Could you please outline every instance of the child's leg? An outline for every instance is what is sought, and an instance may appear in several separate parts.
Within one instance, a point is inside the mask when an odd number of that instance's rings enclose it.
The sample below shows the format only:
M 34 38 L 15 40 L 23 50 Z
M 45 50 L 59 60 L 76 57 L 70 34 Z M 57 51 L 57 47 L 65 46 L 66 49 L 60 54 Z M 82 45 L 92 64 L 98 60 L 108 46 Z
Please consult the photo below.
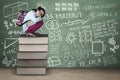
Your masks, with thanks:
M 43 25 L 43 21 L 41 21 L 31 26 L 29 26 L 26 32 L 27 33 L 32 33 L 32 34 L 37 30 Z

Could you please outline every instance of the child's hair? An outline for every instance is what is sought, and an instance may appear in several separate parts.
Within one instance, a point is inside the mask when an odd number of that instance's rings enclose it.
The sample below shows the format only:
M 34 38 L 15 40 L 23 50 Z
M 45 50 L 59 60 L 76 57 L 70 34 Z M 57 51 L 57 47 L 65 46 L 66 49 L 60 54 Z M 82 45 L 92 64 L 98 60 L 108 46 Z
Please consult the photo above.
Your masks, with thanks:
M 37 10 L 41 11 L 39 10 L 43 10 L 44 14 L 40 17 L 44 17 L 45 15 L 45 9 L 40 6 L 38 8 L 34 9 L 32 9 L 36 12 Z

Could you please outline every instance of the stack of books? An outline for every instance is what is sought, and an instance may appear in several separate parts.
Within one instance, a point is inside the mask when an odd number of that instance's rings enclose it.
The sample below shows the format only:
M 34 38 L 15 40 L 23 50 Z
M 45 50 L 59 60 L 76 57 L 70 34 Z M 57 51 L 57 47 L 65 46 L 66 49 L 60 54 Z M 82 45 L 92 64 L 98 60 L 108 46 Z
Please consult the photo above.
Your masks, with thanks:
M 17 64 L 18 62 L 17 67 L 17 74 L 46 74 L 46 65 L 47 63 L 46 54 L 48 50 L 48 35 L 46 34 L 39 34 L 41 35 L 37 35 L 36 37 L 26 37 L 25 35 L 21 35 L 19 38 L 19 50 L 17 56 L 18 61 Z

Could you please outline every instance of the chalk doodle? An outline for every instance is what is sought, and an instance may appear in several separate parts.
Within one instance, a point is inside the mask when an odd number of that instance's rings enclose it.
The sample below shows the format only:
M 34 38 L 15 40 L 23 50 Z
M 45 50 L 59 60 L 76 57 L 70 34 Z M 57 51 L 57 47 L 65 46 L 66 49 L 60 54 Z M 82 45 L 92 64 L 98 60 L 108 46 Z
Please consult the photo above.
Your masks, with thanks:
M 11 28 L 17 27 L 16 23 L 16 19 L 12 19 L 12 21 L 6 20 L 3 21 L 4 25 L 4 27 L 8 30 L 13 29 Z
M 15 68 L 16 63 L 16 59 L 9 60 L 7 56 L 6 55 L 4 59 L 3 59 L 2 63 L 6 65 L 6 67 L 10 67 L 11 64 L 13 68 L 14 66 Z
M 27 11 L 28 7 L 28 2 L 17 2 L 15 3 L 9 4 L 4 6 L 3 9 L 3 16 L 6 18 L 14 18 L 12 17 L 17 16 L 19 10 L 25 10 L 26 9 Z
M 66 52 L 65 51 L 64 58 L 63 57 L 64 61 L 68 61 L 70 58 L 70 52 Z
M 68 46 L 63 46 L 63 50 L 66 51 L 68 51 L 68 49 L 69 51 Z
M 90 30 L 85 30 L 77 32 L 79 33 L 79 39 L 80 43 L 87 42 L 92 42 L 92 31 Z
M 79 3 L 68 3 L 70 2 L 66 3 L 62 3 L 64 2 L 58 3 L 59 2 L 55 3 L 55 11 L 77 11 L 79 6 Z
M 105 66 L 110 65 L 117 64 L 118 62 L 115 56 L 113 55 L 108 55 L 106 56 L 105 56 L 101 59 L 103 59 L 103 62 Z
M 92 54 L 104 54 L 104 45 L 103 41 L 93 41 L 92 44 Z
M 85 38 L 86 42 L 91 42 L 92 40 L 92 31 L 90 30 L 84 30 L 85 34 Z
M 74 60 L 72 60 L 68 62 L 68 67 L 75 67 L 76 65 L 76 61 Z
M 90 15 L 92 19 L 95 19 L 95 15 L 94 12 L 91 12 Z
M 6 38 L 4 41 L 4 49 L 6 49 L 11 46 L 18 42 L 18 38 Z M 11 43 L 7 44 L 7 41 L 11 41 Z
M 3 59 L 2 63 L 6 65 L 6 67 L 9 67 L 12 62 L 13 61 L 9 61 L 7 57 L 7 56 Z
M 74 32 L 69 32 L 67 35 L 66 39 L 67 43 L 73 44 L 74 42 L 75 44 L 76 36 L 74 33 Z
M 46 15 L 44 19 L 48 20 L 47 19 L 51 20 L 54 19 L 52 20 L 58 19 L 56 20 L 63 19 L 69 19 L 67 20 L 71 19 L 75 19 L 80 18 L 82 17 L 82 13 L 78 12 L 69 13 L 71 12 L 68 13 L 68 12 L 65 13 L 52 13 L 46 14 Z M 86 20 L 85 18 L 84 20 Z
M 49 38 L 50 42 L 62 41 L 63 39 L 62 35 L 61 34 L 61 30 L 57 30 L 55 31 L 49 31 L 49 35 L 50 37 Z
M 70 26 L 79 24 L 83 25 L 87 23 L 89 21 L 85 20 L 81 20 L 77 19 L 79 20 L 74 20 L 72 21 L 68 20 L 68 22 L 64 22 L 59 26 L 62 27 L 64 25 Z
M 59 25 L 60 27 L 59 22 L 60 21 L 54 20 L 50 21 L 52 20 L 48 20 L 46 23 L 46 28 L 49 30 L 55 30 L 59 29 Z
M 3 24 L 4 22 L 4 26 L 8 31 L 10 29 L 8 23 L 8 21 L 4 21 Z
M 115 53 L 116 53 L 116 50 L 119 49 L 119 45 L 116 45 L 116 41 L 115 41 L 114 37 L 110 38 L 109 37 L 108 43 L 112 45 L 113 47 L 114 48 L 110 48 L 110 52 L 111 51 Z
M 79 66 L 82 67 L 86 66 L 85 65 L 85 61 L 81 61 L 80 63 L 79 61 Z
M 89 59 L 88 62 L 88 66 L 93 65 L 100 65 L 102 63 L 102 59 L 100 58 L 95 58 L 93 59 Z
M 48 58 L 48 63 L 50 67 L 55 66 L 57 66 L 61 64 L 61 61 L 59 57 L 57 56 L 52 56 Z
M 64 61 L 68 61 L 69 60 L 69 56 L 64 56 L 63 60 L 64 58 Z

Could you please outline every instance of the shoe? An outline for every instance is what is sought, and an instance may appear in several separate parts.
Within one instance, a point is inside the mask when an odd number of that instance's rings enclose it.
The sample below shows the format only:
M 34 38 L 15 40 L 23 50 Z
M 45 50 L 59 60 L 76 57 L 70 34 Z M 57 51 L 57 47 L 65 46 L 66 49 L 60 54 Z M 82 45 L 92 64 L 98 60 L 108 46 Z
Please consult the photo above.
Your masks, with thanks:
M 29 37 L 35 37 L 37 36 L 31 33 L 26 33 L 26 36 Z
M 40 36 L 40 33 L 32 33 L 35 34 L 33 35 Z

